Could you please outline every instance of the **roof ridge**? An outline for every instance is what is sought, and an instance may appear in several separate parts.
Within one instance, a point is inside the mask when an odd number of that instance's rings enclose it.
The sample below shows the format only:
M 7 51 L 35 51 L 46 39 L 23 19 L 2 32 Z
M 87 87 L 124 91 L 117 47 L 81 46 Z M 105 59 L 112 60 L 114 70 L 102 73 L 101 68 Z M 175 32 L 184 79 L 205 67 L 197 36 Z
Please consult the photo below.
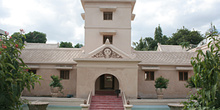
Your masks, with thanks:
M 168 51 L 134 51 L 134 53 L 152 53 L 150 52 L 155 53 L 197 53 L 195 52 L 182 51 L 178 52 Z
M 79 48 L 25 48 L 22 50 L 72 50 L 79 51 L 83 51 L 83 49 Z

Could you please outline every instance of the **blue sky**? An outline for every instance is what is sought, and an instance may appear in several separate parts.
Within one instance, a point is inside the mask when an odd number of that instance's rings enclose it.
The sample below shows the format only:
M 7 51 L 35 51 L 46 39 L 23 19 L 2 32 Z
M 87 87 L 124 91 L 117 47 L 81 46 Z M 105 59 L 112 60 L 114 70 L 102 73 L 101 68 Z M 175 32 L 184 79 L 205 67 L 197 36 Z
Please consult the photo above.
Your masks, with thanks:
M 73 44 L 80 43 L 84 44 L 84 22 L 81 17 L 81 13 L 84 13 L 80 0 L 0 0 L 0 29 L 7 30 L 11 34 L 18 31 L 22 27 L 26 32 L 35 31 L 46 33 L 47 37 L 47 43 L 55 43 L 59 42 L 64 41 L 72 42 Z M 138 41 L 142 37 L 153 37 L 154 35 L 155 28 L 160 24 L 164 35 L 170 36 L 179 29 L 183 27 L 187 28 L 191 30 L 197 30 L 204 34 L 209 27 L 211 22 L 220 30 L 220 0 L 136 0 L 135 8 L 133 12 L 136 16 L 134 21 L 132 21 L 132 41 Z

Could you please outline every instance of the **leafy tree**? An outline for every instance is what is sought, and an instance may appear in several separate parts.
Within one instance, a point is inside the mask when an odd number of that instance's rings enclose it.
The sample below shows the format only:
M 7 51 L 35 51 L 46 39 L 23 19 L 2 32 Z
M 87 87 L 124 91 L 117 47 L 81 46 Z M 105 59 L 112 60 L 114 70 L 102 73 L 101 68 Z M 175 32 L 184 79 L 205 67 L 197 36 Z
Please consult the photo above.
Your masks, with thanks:
M 21 106 L 24 102 L 20 99 L 21 93 L 26 87 L 30 92 L 30 87 L 34 88 L 36 82 L 40 83 L 39 80 L 40 78 L 41 80 L 41 76 L 36 75 L 27 71 L 27 69 L 29 69 L 26 64 L 24 64 L 23 60 L 19 57 L 21 53 L 21 51 L 24 47 L 24 43 L 22 39 L 26 36 L 22 35 L 23 31 L 22 29 L 20 34 L 18 34 L 18 33 L 12 37 L 8 36 L 8 33 L 4 36 L 0 39 L 0 109 L 3 110 L 10 110 L 21 109 Z
M 186 48 L 186 49 L 190 48 L 190 46 L 189 42 L 181 42 L 180 44 L 182 48 Z
M 62 40 L 59 47 L 62 48 L 73 48 L 73 47 L 71 42 L 62 42 Z
M 194 83 L 196 88 L 199 86 L 202 88 L 197 90 L 197 94 L 193 95 L 191 95 L 188 102 L 184 102 L 185 106 L 185 109 L 190 109 L 195 108 L 199 110 L 201 110 L 220 109 L 220 61 L 220 40 L 215 37 L 219 35 L 219 34 L 215 27 L 211 23 L 211 27 L 209 30 L 206 34 L 207 38 L 211 40 L 208 44 L 209 51 L 208 49 L 205 53 L 201 50 L 196 51 L 198 52 L 197 56 L 193 58 L 193 60 L 191 62 L 195 74 L 194 75 L 192 78 L 193 83 Z
M 205 34 L 210 36 L 211 33 L 212 35 L 213 36 L 219 36 L 220 33 L 218 31 L 215 26 L 215 24 L 214 26 L 211 22 L 211 28 L 207 30 L 209 31 L 205 32 L 207 33 Z
M 198 43 L 204 39 L 201 34 L 197 31 L 191 31 L 183 27 L 183 29 L 178 29 L 176 33 L 172 33 L 174 34 L 169 38 L 165 35 L 162 34 L 162 30 L 159 24 L 158 27 L 155 28 L 154 39 L 150 38 L 152 37 L 147 37 L 143 39 L 142 38 L 137 42 L 133 43 L 134 47 L 135 45 L 135 50 L 142 50 L 140 51 L 149 50 L 156 50 L 157 48 L 157 43 L 159 43 L 165 45 L 180 45 L 184 48 L 193 48 L 193 46 L 198 44 Z
M 163 33 L 162 35 L 162 30 L 159 24 L 158 27 L 155 28 L 154 39 L 157 43 L 161 43 L 162 41 Z
M 163 44 L 167 44 L 168 37 L 167 36 L 162 34 L 162 30 L 159 24 L 158 27 L 155 28 L 154 39 L 156 43 L 157 44 L 157 43 Z M 156 45 L 156 47 L 158 46 Z
M 143 40 L 146 42 L 148 49 L 148 51 L 152 50 L 156 50 L 157 48 L 157 43 L 154 39 L 150 37 L 147 37 Z
M 169 38 L 169 41 L 168 39 L 167 44 L 172 45 L 179 45 L 183 42 L 188 42 L 188 44 L 194 44 L 196 45 L 204 39 L 201 34 L 197 31 L 191 31 L 183 27 L 182 29 L 178 29 L 177 32 L 172 34 L 171 38 Z
M 151 37 L 147 37 L 143 39 L 142 38 L 138 41 L 140 42 L 133 42 L 133 45 L 136 47 L 133 49 L 141 51 L 145 51 L 156 50 L 157 46 L 157 42 L 152 38 Z
M 155 28 L 154 39 L 150 37 L 145 37 L 143 40 L 142 38 L 138 41 L 140 42 L 133 42 L 134 47 L 135 45 L 135 50 L 146 51 L 156 50 L 157 48 L 157 43 L 166 44 L 166 43 L 168 39 L 168 38 L 167 36 L 162 34 L 162 30 L 159 24 L 158 27 Z
M 16 32 L 12 34 L 11 37 L 14 38 L 21 38 L 23 44 L 25 40 L 25 37 L 21 37 L 21 32 Z
M 140 40 L 138 41 L 140 42 L 133 42 L 133 45 L 136 47 L 133 49 L 141 51 L 145 51 L 148 50 L 147 44 L 146 44 L 145 40 L 142 39 L 142 36 Z
M 83 47 L 83 44 L 78 43 L 73 47 L 75 48 L 79 48 Z
M 25 33 L 26 38 L 25 41 L 27 41 L 29 43 L 46 43 L 47 39 L 46 36 L 47 35 L 41 32 L 33 31 L 35 32 L 30 32 L 26 34 Z
M 169 38 L 165 35 L 163 35 L 161 43 L 162 44 L 166 45 Z

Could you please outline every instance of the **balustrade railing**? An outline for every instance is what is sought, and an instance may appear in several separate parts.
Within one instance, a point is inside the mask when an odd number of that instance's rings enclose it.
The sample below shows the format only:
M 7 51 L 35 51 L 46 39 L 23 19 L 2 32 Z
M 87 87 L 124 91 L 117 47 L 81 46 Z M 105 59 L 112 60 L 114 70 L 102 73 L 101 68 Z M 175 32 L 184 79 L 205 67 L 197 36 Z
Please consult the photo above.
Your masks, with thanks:
M 87 99 L 87 103 L 86 104 L 90 106 L 92 97 L 92 90 L 89 94 Z
M 126 99 L 125 91 L 124 93 L 122 90 L 122 99 L 124 107 L 124 110 L 132 110 L 130 109 L 134 106 L 132 105 L 130 105 L 130 101 Z
M 92 92 L 90 92 L 87 99 L 88 100 L 84 100 L 84 104 L 79 105 L 82 107 L 82 110 L 89 110 L 90 108 L 91 101 L 92 97 Z

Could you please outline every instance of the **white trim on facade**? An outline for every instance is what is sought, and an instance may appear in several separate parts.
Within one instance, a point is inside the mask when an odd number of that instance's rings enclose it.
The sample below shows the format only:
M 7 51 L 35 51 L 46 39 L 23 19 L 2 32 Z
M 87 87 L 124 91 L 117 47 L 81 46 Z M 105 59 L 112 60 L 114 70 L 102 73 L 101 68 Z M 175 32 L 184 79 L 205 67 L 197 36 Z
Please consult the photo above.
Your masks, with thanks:
M 103 35 L 116 35 L 116 30 L 103 30 L 99 31 L 100 34 Z
M 176 70 L 193 70 L 193 67 L 176 67 Z
M 110 12 L 116 11 L 117 7 L 113 6 L 101 6 L 99 7 L 100 11 L 104 11 L 102 12 L 107 11 L 112 11 Z
M 161 67 L 155 66 L 142 66 L 142 70 L 159 70 L 160 68 Z
M 28 67 L 32 69 L 37 69 L 41 67 L 38 65 L 27 65 Z

